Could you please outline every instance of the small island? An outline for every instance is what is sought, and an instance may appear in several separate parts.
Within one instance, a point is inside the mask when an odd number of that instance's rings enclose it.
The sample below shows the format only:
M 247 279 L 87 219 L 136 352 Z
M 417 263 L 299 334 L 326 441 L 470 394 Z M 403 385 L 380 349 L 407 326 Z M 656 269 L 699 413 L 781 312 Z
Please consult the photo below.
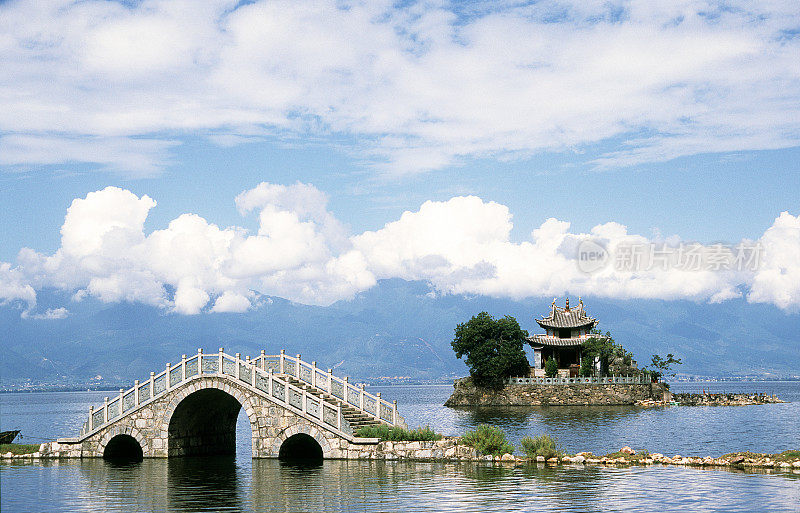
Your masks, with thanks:
M 665 405 L 738 405 L 782 402 L 777 397 L 763 394 L 671 394 L 668 383 L 661 382 L 660 377 L 682 362 L 671 354 L 664 357 L 653 355 L 650 368 L 639 368 L 631 354 L 615 341 L 609 332 L 603 334 L 596 328 L 599 320 L 588 315 L 580 298 L 577 307 L 571 308 L 567 297 L 564 307 L 557 306 L 554 298 L 549 314 L 535 321 L 546 333 L 531 336 L 510 316 L 494 319 L 484 311 L 456 327 L 453 345 L 457 358 L 465 357 L 471 376 L 455 380 L 453 393 L 444 404 L 451 407 L 494 406 L 561 406 L 628 405 L 654 406 Z M 525 343 L 531 346 L 534 358 L 533 365 L 529 363 L 524 350 Z

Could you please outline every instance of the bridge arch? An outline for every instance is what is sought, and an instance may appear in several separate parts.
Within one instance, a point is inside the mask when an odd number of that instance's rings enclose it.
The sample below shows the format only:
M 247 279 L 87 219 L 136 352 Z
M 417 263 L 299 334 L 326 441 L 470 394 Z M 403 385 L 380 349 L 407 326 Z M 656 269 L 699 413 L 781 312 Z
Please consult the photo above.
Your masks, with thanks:
M 330 457 L 332 447 L 328 439 L 322 431 L 313 425 L 305 421 L 301 421 L 284 430 L 275 437 L 271 452 L 274 455 L 284 459 L 290 459 L 298 457 L 302 459 L 319 459 Z
M 100 440 L 98 446 L 98 451 L 103 458 L 112 459 L 141 460 L 144 454 L 147 454 L 149 449 L 146 437 L 135 428 L 123 425 L 118 425 L 106 431 Z
M 249 419 L 251 430 L 251 445 L 258 436 L 258 420 L 253 407 L 248 397 L 235 387 L 225 383 L 214 381 L 195 382 L 177 391 L 163 411 L 161 426 L 162 435 L 166 438 L 167 456 L 220 455 L 235 455 L 236 424 L 240 409 L 244 409 Z

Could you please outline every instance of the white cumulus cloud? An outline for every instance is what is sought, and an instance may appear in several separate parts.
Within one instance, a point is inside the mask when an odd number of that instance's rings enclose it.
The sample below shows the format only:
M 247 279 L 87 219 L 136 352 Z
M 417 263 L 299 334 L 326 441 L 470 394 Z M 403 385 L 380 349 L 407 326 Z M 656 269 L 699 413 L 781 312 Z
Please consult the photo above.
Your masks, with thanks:
M 164 227 L 145 234 L 144 224 L 156 201 L 112 186 L 72 201 L 61 229 L 61 248 L 49 255 L 23 247 L 14 265 L 0 262 L 0 304 L 22 304 L 26 317 L 59 319 L 68 313 L 58 307 L 36 315 L 36 290 L 49 287 L 73 292 L 76 300 L 91 296 L 105 302 L 132 301 L 154 305 L 181 314 L 248 311 L 264 295 L 280 296 L 303 303 L 324 305 L 350 298 L 387 277 L 428 281 L 439 294 L 476 294 L 512 298 L 558 296 L 566 293 L 618 298 L 687 299 L 714 302 L 745 296 L 749 301 L 773 304 L 789 312 L 800 308 L 800 217 L 783 212 L 757 241 L 741 241 L 727 246 L 684 241 L 677 237 L 651 238 L 629 233 L 625 226 L 612 221 L 595 226 L 587 233 L 572 232 L 570 222 L 548 218 L 523 241 L 512 241 L 512 214 L 505 205 L 471 196 L 424 202 L 417 211 L 409 211 L 377 230 L 349 235 L 327 207 L 327 196 L 309 184 L 279 185 L 263 183 L 235 198 L 243 216 L 258 212 L 259 226 L 254 233 L 239 227 L 222 228 L 195 214 L 184 213 Z M 588 243 L 606 253 L 605 263 L 587 270 L 579 256 Z

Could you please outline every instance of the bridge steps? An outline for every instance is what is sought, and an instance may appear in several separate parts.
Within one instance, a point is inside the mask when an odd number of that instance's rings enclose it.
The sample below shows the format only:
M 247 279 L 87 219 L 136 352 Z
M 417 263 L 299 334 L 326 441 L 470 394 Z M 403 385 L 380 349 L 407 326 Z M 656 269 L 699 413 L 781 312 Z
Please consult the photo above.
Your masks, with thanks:
M 348 403 L 342 401 L 338 398 L 318 388 L 309 385 L 289 375 L 279 375 L 295 386 L 302 389 L 315 396 L 325 401 L 338 405 L 340 407 L 343 416 L 354 431 L 361 427 L 370 426 L 374 426 L 388 423 L 379 419 L 352 406 Z

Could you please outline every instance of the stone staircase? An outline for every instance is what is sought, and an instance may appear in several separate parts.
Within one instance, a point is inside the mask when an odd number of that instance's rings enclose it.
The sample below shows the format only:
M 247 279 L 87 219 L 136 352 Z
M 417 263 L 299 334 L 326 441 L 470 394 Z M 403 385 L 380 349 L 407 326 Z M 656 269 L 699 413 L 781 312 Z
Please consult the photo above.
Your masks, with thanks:
M 397 401 L 389 402 L 381 398 L 381 393 L 372 394 L 364 390 L 364 385 L 355 385 L 349 382 L 347 377 L 342 378 L 333 374 L 330 368 L 324 369 L 317 366 L 315 361 L 306 362 L 301 359 L 301 355 L 289 356 L 282 349 L 279 355 L 269 355 L 264 352 L 254 358 L 246 357 L 249 363 L 275 376 L 312 397 L 335 406 L 349 426 L 354 431 L 361 427 L 382 425 L 406 427 L 405 419 L 397 412 Z
M 370 415 L 342 400 L 321 389 L 312 386 L 288 374 L 284 374 L 279 376 L 296 387 L 300 388 L 308 393 L 325 401 L 340 406 L 342 415 L 355 433 L 360 427 L 384 425 L 389 424 Z

